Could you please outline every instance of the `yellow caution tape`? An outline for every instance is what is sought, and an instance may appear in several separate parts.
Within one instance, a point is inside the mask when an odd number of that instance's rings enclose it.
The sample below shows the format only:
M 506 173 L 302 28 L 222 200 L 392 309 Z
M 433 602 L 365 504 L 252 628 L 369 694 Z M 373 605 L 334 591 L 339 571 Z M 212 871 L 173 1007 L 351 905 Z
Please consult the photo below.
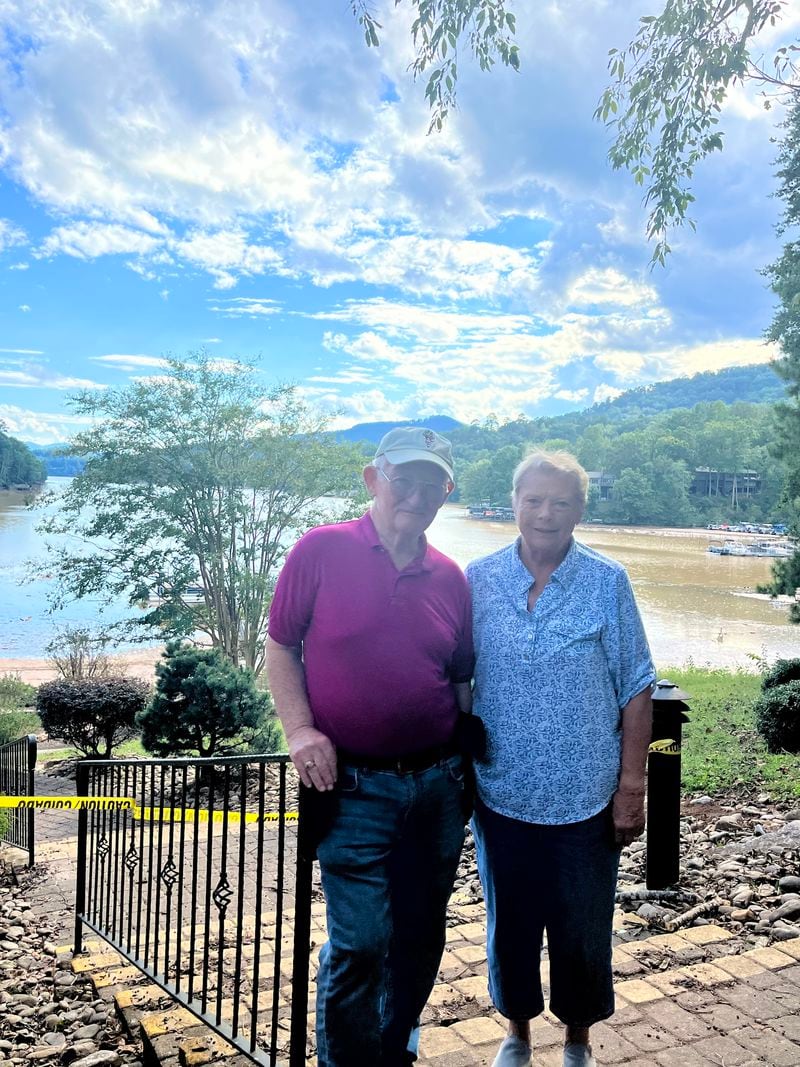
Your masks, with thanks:
M 16 796 L 0 796 L 0 808 L 9 808 L 17 810 L 61 810 L 130 811 L 133 817 L 150 821 L 181 822 L 206 822 L 210 819 L 214 822 L 229 821 L 235 823 L 241 821 L 242 815 L 238 812 L 209 811 L 205 809 L 164 808 L 142 807 L 130 798 L 93 796 L 85 797 L 39 796 L 20 797 Z M 262 820 L 258 812 L 244 812 L 244 823 L 257 823 Z M 277 812 L 264 812 L 263 822 L 278 822 L 282 816 Z M 298 820 L 298 812 L 285 812 L 284 819 L 290 821 Z
M 676 741 L 672 739 L 661 739 L 653 742 L 649 745 L 648 752 L 666 755 L 680 755 L 681 751 L 681 745 Z

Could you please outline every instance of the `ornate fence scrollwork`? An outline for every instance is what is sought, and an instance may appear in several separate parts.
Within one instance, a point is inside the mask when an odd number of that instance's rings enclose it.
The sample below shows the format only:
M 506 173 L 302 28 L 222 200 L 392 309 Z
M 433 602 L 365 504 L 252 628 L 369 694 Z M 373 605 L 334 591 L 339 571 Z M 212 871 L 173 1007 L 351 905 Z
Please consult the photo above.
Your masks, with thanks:
M 128 799 L 128 806 L 80 809 L 74 951 L 80 951 L 85 928 L 94 931 L 181 1003 L 255 1061 L 299 1067 L 306 1061 L 308 977 L 311 911 L 311 859 L 297 837 L 304 832 L 296 781 L 286 755 L 208 759 L 81 761 L 78 767 L 77 795 Z

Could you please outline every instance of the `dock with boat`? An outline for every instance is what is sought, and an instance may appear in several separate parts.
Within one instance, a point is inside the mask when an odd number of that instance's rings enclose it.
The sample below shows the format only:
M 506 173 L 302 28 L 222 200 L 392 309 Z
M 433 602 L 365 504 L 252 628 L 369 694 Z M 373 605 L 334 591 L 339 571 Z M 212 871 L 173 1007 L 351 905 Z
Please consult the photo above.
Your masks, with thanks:
M 711 543 L 708 547 L 708 552 L 716 555 L 723 556 L 776 558 L 789 558 L 794 555 L 795 549 L 794 545 L 788 541 L 763 540 L 747 541 L 732 539 L 726 539 L 720 544 Z
M 513 522 L 515 518 L 513 508 L 509 506 L 486 503 L 474 505 L 468 505 L 466 509 L 468 518 L 504 522 Z

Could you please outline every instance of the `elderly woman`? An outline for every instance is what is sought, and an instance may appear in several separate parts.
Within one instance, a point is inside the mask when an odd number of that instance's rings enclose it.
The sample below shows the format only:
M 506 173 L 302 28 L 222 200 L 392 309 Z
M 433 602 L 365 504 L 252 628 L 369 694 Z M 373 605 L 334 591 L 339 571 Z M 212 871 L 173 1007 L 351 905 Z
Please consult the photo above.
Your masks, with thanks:
M 510 1022 L 493 1067 L 523 1067 L 531 1063 L 530 1020 L 545 1010 L 538 963 L 546 930 L 550 965 L 550 1010 L 566 1025 L 563 1067 L 595 1067 L 588 1028 L 614 1013 L 611 962 L 611 933 L 619 850 L 643 832 L 646 755 L 651 734 L 651 692 L 655 670 L 627 575 L 621 565 L 574 540 L 573 531 L 584 510 L 589 477 L 574 457 L 566 453 L 535 452 L 521 462 L 514 474 L 512 501 L 520 536 L 513 544 L 469 565 L 467 574 L 473 593 L 475 652 L 475 709 L 487 726 L 488 759 L 476 765 L 478 792 L 474 828 L 487 911 L 490 992 L 497 1008 Z

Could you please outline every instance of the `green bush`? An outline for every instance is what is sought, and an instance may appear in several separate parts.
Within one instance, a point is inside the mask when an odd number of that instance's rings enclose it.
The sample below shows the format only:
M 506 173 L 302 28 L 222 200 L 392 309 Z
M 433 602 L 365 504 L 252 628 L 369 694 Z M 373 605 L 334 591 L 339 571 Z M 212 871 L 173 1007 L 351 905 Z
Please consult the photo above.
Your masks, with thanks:
M 0 708 L 0 746 L 18 740 L 30 734 L 36 734 L 40 728 L 40 719 L 34 712 L 19 710 L 4 711 Z
M 0 709 L 7 708 L 18 708 L 31 707 L 35 705 L 36 688 L 22 681 L 19 676 L 7 674 L 0 676 Z
M 270 721 L 270 701 L 267 693 L 257 691 L 252 671 L 234 666 L 217 648 L 202 649 L 173 641 L 168 643 L 162 661 L 156 665 L 156 688 L 151 702 L 138 716 L 142 743 L 147 750 L 159 756 L 193 753 L 206 757 L 232 751 L 252 742 L 253 737 L 266 730 Z
M 794 679 L 783 684 L 769 686 L 756 701 L 754 708 L 757 729 L 765 741 L 768 751 L 772 753 L 788 752 L 793 753 L 800 753 L 800 680 Z
M 60 738 L 89 758 L 110 759 L 113 747 L 136 735 L 136 717 L 145 705 L 149 694 L 149 686 L 143 680 L 119 676 L 74 679 L 63 678 L 40 685 L 37 695 L 37 706 L 43 727 L 51 738 Z
M 761 682 L 763 691 L 794 681 L 800 680 L 800 658 L 793 659 L 778 659 L 774 665 L 765 672 Z

